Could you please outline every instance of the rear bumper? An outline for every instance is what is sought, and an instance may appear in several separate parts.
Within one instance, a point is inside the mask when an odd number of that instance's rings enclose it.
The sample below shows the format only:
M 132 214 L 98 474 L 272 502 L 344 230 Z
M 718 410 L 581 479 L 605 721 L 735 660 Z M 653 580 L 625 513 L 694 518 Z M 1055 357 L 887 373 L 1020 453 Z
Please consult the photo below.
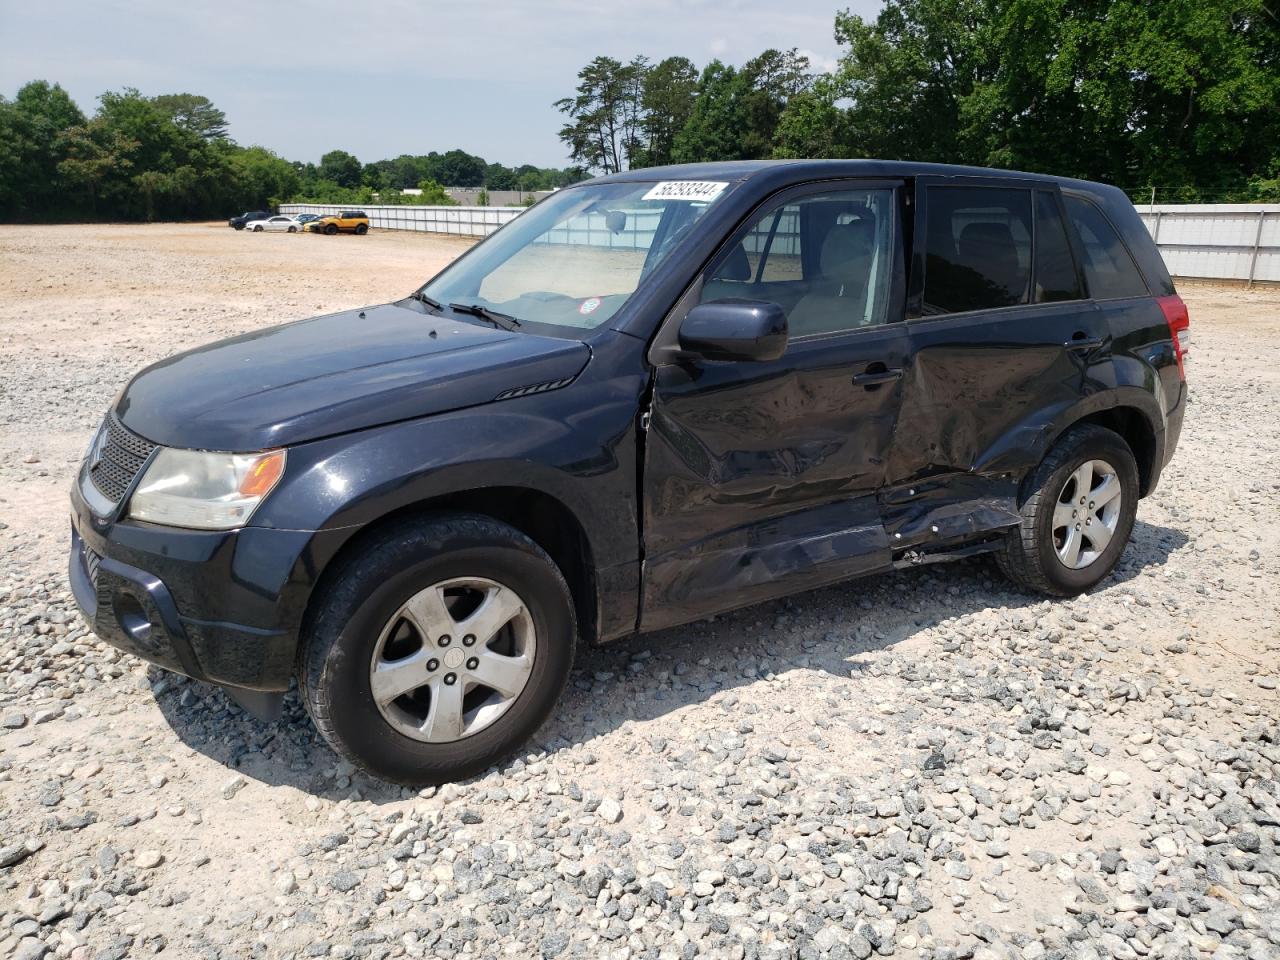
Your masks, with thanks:
M 100 518 L 91 512 L 75 484 L 72 494 L 72 524 L 68 571 L 73 595 L 87 623 L 100 638 L 124 651 L 169 670 L 226 687 L 246 707 L 261 714 L 251 703 L 256 700 L 273 707 L 292 679 L 303 613 L 321 564 L 313 551 L 327 536 L 307 531 L 285 531 L 251 527 L 230 531 L 195 531 Z

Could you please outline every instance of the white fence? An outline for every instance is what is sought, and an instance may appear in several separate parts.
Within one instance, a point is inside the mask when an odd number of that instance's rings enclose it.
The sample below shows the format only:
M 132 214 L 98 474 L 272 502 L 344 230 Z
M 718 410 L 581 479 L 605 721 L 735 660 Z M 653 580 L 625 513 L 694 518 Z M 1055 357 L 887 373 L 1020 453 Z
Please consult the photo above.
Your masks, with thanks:
M 1280 282 L 1280 204 L 1183 204 L 1179 205 L 1139 205 L 1138 210 L 1172 274 L 1177 278 L 1238 280 L 1249 282 Z M 360 207 L 369 215 L 372 227 L 479 237 L 486 236 L 524 212 L 524 208 L 501 207 L 388 205 Z M 615 235 L 605 226 L 602 215 L 590 214 L 551 232 L 549 241 L 605 246 L 644 246 L 656 227 L 657 213 L 635 211 L 628 231 Z M 282 204 L 280 213 L 333 214 L 352 206 L 312 204 Z
M 1257 282 L 1280 282 L 1280 204 L 1181 204 L 1177 205 L 1139 205 L 1137 209 L 1158 247 L 1171 274 L 1178 278 L 1217 279 Z
M 314 213 L 320 215 L 336 214 L 343 210 L 360 209 L 369 215 L 371 227 L 378 228 L 417 231 L 479 237 L 488 235 L 523 212 L 525 208 L 462 206 L 447 206 L 381 205 L 373 206 L 310 204 L 281 204 L 278 211 L 283 214 Z

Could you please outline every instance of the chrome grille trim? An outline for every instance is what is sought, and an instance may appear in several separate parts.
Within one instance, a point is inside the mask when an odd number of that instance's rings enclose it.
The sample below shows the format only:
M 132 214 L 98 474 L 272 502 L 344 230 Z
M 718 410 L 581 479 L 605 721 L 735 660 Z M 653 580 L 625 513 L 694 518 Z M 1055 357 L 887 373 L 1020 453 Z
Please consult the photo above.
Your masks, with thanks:
M 110 412 L 102 429 L 106 431 L 105 441 L 97 440 L 90 455 L 89 478 L 95 488 L 113 505 L 118 504 L 157 445 L 138 436 L 124 427 L 115 413 Z

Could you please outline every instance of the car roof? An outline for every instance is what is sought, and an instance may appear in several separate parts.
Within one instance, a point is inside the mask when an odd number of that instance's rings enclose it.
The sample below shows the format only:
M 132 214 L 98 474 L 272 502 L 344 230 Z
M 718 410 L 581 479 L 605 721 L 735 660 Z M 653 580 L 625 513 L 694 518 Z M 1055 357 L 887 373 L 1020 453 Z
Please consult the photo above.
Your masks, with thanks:
M 992 168 L 898 160 L 866 159 L 836 159 L 828 160 L 797 159 L 793 160 L 752 160 L 686 164 L 636 169 L 600 177 L 588 182 L 596 183 L 668 180 L 716 180 L 745 181 L 758 178 L 795 183 L 839 177 L 907 177 L 930 176 L 953 177 L 961 176 L 1044 181 L 1081 186 L 1092 183 L 1044 174 Z

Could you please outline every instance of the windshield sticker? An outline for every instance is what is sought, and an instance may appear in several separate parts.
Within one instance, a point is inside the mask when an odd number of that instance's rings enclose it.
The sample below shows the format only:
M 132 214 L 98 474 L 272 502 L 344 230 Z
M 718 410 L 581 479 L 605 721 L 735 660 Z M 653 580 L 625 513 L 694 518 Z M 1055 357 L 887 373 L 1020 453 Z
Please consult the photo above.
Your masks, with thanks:
M 583 301 L 579 308 L 580 315 L 588 315 L 596 310 L 601 304 L 601 299 L 597 297 L 592 297 Z
M 665 181 L 657 184 L 643 196 L 641 200 L 691 200 L 710 201 L 715 199 L 729 184 L 725 182 L 699 181 Z

